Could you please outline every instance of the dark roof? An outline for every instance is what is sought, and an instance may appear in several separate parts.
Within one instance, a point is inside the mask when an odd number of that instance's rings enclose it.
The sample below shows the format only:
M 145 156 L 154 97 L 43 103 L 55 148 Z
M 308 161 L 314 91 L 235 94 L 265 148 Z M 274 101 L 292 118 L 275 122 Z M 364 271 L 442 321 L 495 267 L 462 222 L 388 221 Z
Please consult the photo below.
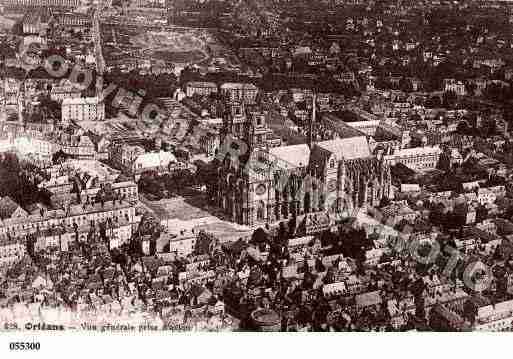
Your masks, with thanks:
M 13 200 L 8 196 L 7 196 L 0 199 L 0 218 L 4 219 L 6 218 L 10 218 L 13 214 L 19 207 L 19 205 Z
M 194 296 L 197 297 L 201 295 L 205 290 L 205 287 L 195 284 L 193 284 L 190 289 L 190 293 Z
M 227 243 L 223 244 L 230 252 L 235 253 L 240 253 L 248 247 L 248 244 L 242 240 L 239 240 L 231 243 Z

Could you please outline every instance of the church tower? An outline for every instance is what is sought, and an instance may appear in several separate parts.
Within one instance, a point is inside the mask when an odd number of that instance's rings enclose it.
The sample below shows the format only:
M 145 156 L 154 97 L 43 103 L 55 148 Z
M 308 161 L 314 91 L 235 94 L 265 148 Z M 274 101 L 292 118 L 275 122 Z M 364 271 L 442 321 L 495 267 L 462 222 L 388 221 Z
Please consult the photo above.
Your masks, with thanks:
M 239 139 L 244 139 L 246 134 L 246 127 L 247 119 L 245 111 L 244 103 L 235 102 L 235 103 L 230 104 L 230 111 L 227 116 L 225 120 L 225 129 L 226 135 L 230 134 L 235 137 Z
M 259 111 L 248 113 L 243 102 L 238 101 L 230 104 L 230 111 L 225 120 L 225 135 L 231 134 L 233 136 L 245 142 L 250 150 L 266 148 L 268 143 L 268 136 L 271 131 L 267 126 L 265 113 Z
M 271 131 L 267 128 L 265 114 L 260 112 L 255 112 L 250 114 L 250 120 L 248 123 L 248 132 L 246 138 L 247 144 L 250 149 L 262 149 L 267 147 L 268 134 Z

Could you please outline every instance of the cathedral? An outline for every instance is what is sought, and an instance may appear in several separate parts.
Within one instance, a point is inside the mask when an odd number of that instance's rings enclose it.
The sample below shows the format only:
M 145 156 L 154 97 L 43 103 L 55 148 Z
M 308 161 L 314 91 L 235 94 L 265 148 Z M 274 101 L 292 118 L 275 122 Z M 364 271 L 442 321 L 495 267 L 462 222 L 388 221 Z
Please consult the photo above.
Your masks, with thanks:
M 231 135 L 245 142 L 248 148 L 248 152 L 236 159 L 225 156 L 217 169 L 217 180 L 211 192 L 217 205 L 225 212 L 232 221 L 250 226 L 298 217 L 306 214 L 324 212 L 339 213 L 345 210 L 379 205 L 382 199 L 391 197 L 391 178 L 390 167 L 381 155 L 372 154 L 367 138 L 363 136 L 336 139 L 305 144 L 274 147 L 271 138 L 272 132 L 266 124 L 266 116 L 261 113 L 246 112 L 243 105 L 232 105 L 231 111 L 226 117 L 224 123 L 224 135 Z

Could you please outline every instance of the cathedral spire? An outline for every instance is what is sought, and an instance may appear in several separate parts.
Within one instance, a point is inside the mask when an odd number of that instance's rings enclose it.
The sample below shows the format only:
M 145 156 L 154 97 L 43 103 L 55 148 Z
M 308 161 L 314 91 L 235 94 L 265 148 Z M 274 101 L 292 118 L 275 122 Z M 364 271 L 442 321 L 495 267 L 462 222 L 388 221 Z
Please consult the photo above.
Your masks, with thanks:
M 17 101 L 18 122 L 23 125 L 23 116 L 24 106 L 23 106 L 25 98 L 25 90 L 24 92 L 25 84 L 25 80 L 23 80 L 20 85 L 18 92 L 17 99 Z
M 316 121 L 316 94 L 314 91 L 312 98 L 312 115 L 310 121 L 309 119 L 308 139 L 308 144 L 311 149 L 315 140 L 314 128 Z

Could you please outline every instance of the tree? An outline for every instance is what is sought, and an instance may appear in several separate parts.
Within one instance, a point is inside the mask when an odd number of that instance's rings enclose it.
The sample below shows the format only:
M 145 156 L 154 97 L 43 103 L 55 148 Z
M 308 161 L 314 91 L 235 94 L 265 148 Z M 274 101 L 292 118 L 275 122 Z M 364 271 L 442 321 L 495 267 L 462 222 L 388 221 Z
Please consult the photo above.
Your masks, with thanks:
M 509 91 L 501 84 L 490 83 L 492 84 L 487 85 L 483 92 L 484 97 L 489 100 L 497 102 L 502 102 L 509 97 Z
M 379 89 L 387 89 L 391 88 L 391 84 L 382 77 L 380 75 L 376 80 L 374 84 L 375 87 Z
M 423 296 L 416 296 L 414 297 L 415 309 L 415 318 L 423 323 L 426 323 L 427 319 L 426 320 L 425 304 L 425 300 Z
M 425 105 L 428 108 L 437 108 L 441 107 L 441 103 L 442 104 L 439 96 L 432 96 L 426 100 Z
M 476 210 L 476 222 L 481 222 L 487 218 L 488 216 L 488 209 L 483 205 L 479 205 Z
M 380 201 L 379 206 L 380 208 L 385 207 L 389 205 L 390 205 L 391 201 L 387 197 L 383 197 Z
M 497 124 L 495 120 L 490 118 L 484 121 L 482 125 L 482 132 L 481 130 L 482 135 L 486 137 L 490 137 L 496 135 L 497 131 Z
M 463 309 L 463 315 L 466 319 L 470 321 L 471 324 L 474 324 L 478 313 L 477 314 L 478 311 L 476 306 L 471 300 L 467 300 L 464 304 Z
M 287 242 L 289 238 L 289 234 L 284 222 L 282 220 L 279 224 L 278 237 L 278 242 L 281 243 L 287 243 Z
M 58 151 L 52 155 L 52 163 L 56 164 L 64 162 L 71 157 L 62 150 L 60 150 Z
M 292 238 L 294 236 L 296 229 L 297 224 L 297 220 L 296 216 L 294 216 L 289 220 L 288 225 L 288 232 L 289 238 Z
M 411 81 L 404 77 L 400 79 L 399 84 L 399 88 L 401 91 L 406 92 L 408 93 L 413 91 L 413 87 Z
M 261 227 L 258 227 L 253 233 L 251 238 L 250 243 L 254 244 L 259 245 L 267 243 L 269 239 L 268 236 L 268 235 L 265 230 Z
M 443 99 L 442 104 L 443 102 L 443 107 L 448 108 L 452 108 L 455 104 L 457 100 L 457 96 L 455 92 L 453 91 L 447 91 L 443 93 Z
M 462 121 L 458 123 L 456 130 L 459 134 L 465 135 L 469 134 L 470 130 L 470 128 L 468 125 L 467 121 Z
M 471 82 L 465 82 L 465 89 L 466 91 L 470 96 L 474 96 L 475 94 L 476 87 L 477 87 L 475 83 Z
M 431 210 L 429 214 L 429 218 L 430 222 L 437 226 L 441 225 L 444 221 L 444 218 L 446 214 L 444 212 L 444 208 L 443 204 L 439 203 L 441 204 L 436 204 Z
M 326 268 L 322 262 L 320 258 L 316 258 L 315 263 L 315 270 L 318 272 L 323 272 L 327 269 Z

